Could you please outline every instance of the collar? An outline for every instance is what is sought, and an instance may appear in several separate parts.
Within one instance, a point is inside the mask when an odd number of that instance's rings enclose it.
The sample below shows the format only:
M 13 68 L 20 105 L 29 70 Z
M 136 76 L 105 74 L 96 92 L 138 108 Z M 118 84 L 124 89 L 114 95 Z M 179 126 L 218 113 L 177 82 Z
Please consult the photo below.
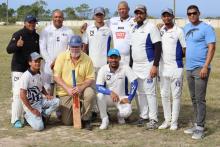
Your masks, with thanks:
M 63 29 L 64 26 L 63 25 L 59 28 L 56 28 L 52 22 L 52 30 L 58 30 Z
M 129 21 L 131 18 L 129 15 L 128 18 L 123 20 L 123 18 L 122 20 L 119 16 L 119 21 L 124 22 Z
M 40 74 L 40 71 L 36 72 L 38 73 L 33 72 L 29 67 L 28 70 L 31 74 L 32 75 Z
M 148 19 L 147 18 L 141 23 L 143 24 L 138 24 L 134 27 L 137 29 L 141 27 L 146 25 L 148 23 Z
M 175 30 L 176 30 L 177 27 L 175 23 L 171 29 L 167 29 L 165 25 L 162 27 L 162 31 L 163 30 L 166 32 L 171 32 Z

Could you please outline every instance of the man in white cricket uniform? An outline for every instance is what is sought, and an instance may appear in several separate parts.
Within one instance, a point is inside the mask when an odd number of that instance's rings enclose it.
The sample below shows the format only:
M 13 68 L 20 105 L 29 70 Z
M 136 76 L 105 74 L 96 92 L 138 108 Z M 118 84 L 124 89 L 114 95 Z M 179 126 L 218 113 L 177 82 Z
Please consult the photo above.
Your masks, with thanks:
M 107 107 L 110 106 L 115 106 L 119 110 L 117 115 L 119 124 L 124 124 L 125 122 L 124 118 L 125 118 L 129 117 L 132 112 L 131 105 L 131 101 L 135 95 L 138 84 L 137 81 L 137 77 L 129 66 L 124 64 L 120 64 L 120 54 L 118 50 L 116 49 L 110 49 L 108 53 L 108 60 L 109 64 L 102 66 L 98 73 L 96 84 L 97 92 L 98 92 L 97 96 L 101 119 L 102 119 L 102 123 L 100 127 L 100 129 L 107 129 L 109 123 L 109 119 L 107 113 Z M 131 83 L 131 88 L 129 96 L 126 96 L 125 87 L 125 78 L 126 76 Z
M 160 62 L 160 68 L 159 72 L 160 78 L 160 88 L 163 108 L 165 121 L 163 122 L 161 126 L 159 126 L 159 129 L 165 129 L 169 127 L 170 127 L 170 130 L 176 130 L 178 127 L 178 120 L 180 109 L 180 101 L 182 92 L 183 78 L 183 63 L 182 58 L 183 58 L 186 46 L 184 34 L 183 30 L 181 28 L 174 24 L 173 19 L 174 17 L 172 9 L 167 8 L 163 10 L 162 9 L 161 17 L 164 23 L 164 26 L 160 29 L 162 41 L 162 56 Z M 171 107 L 170 94 L 170 90 L 171 90 L 173 101 L 172 106 L 172 110 Z
M 114 48 L 118 49 L 120 53 L 121 57 L 121 62 L 125 64 L 129 65 L 130 57 L 130 32 L 131 28 L 135 25 L 134 18 L 130 17 L 129 15 L 129 11 L 130 9 L 127 2 L 125 1 L 120 1 L 118 5 L 118 9 L 119 17 L 114 17 L 109 20 L 109 26 L 112 32 L 113 40 L 113 44 Z
M 140 109 L 140 118 L 137 124 L 139 126 L 143 126 L 144 122 L 149 118 L 151 122 L 147 123 L 147 129 L 156 129 L 158 120 L 157 115 L 157 110 L 156 87 L 156 78 L 159 62 L 161 55 L 161 40 L 160 33 L 156 26 L 147 20 L 147 11 L 145 5 L 138 5 L 134 11 L 137 23 L 134 27 L 131 32 L 131 49 L 133 61 L 133 65 L 132 69 L 138 77 L 138 84 L 139 84 L 137 92 L 138 92 L 138 98 Z
M 42 119 L 43 117 L 47 117 L 54 111 L 58 108 L 59 104 L 59 100 L 58 98 L 54 98 L 48 94 L 43 86 L 44 86 L 44 84 L 42 76 L 40 73 L 41 59 L 42 59 L 41 55 L 36 52 L 32 52 L 30 56 L 29 63 L 30 67 L 27 71 L 22 74 L 20 81 L 20 97 L 24 108 L 25 114 L 24 116 L 26 120 L 34 130 L 39 131 L 43 130 L 45 125 Z M 43 98 L 43 94 L 44 94 L 46 98 Z
M 64 16 L 62 11 L 57 9 L 57 10 L 54 11 L 52 17 L 52 24 L 48 26 L 41 32 L 40 37 L 40 52 L 42 56 L 45 61 L 45 64 L 43 69 L 44 73 L 44 79 L 46 83 L 45 86 L 46 90 L 51 93 L 53 92 L 53 87 L 50 85 L 54 83 L 52 77 L 52 71 L 55 61 L 55 60 L 58 55 L 59 54 L 64 51 L 67 50 L 68 46 L 68 42 L 70 38 L 73 34 L 73 31 L 69 28 L 63 25 Z
M 111 31 L 109 27 L 104 23 L 105 12 L 104 8 L 100 7 L 98 7 L 94 9 L 94 17 L 95 21 L 94 24 L 88 26 L 82 37 L 83 43 L 84 43 L 84 47 L 83 50 L 88 53 L 91 59 L 95 68 L 96 75 L 97 73 L 100 67 L 101 67 L 107 63 L 107 53 L 110 48 L 111 38 Z

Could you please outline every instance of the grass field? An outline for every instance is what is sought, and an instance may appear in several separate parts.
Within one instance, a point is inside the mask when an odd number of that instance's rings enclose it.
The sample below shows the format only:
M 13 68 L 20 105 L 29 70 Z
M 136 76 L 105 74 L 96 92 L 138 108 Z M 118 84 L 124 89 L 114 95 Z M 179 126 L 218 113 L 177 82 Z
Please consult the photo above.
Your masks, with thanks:
M 34 132 L 28 125 L 21 129 L 16 129 L 12 128 L 10 123 L 11 91 L 11 80 L 10 69 L 11 55 L 7 54 L 6 47 L 13 32 L 21 28 L 17 26 L 0 26 L 0 72 L 1 70 L 0 79 L 0 147 L 11 146 L 21 147 L 25 146 L 30 147 L 43 146 L 47 147 L 52 146 L 60 146 L 64 147 L 75 146 L 73 147 L 82 146 L 99 146 L 101 147 L 106 146 L 113 147 L 111 146 L 124 147 L 158 147 L 156 146 L 165 147 L 211 147 L 220 146 L 220 90 L 218 86 L 220 86 L 220 68 L 217 67 L 220 62 L 220 43 L 218 39 L 216 53 L 212 65 L 212 71 L 209 80 L 207 96 L 207 113 L 206 128 L 207 126 L 206 136 L 203 140 L 199 141 L 192 140 L 190 136 L 184 134 L 183 130 L 188 127 L 191 119 L 192 109 L 191 102 L 184 77 L 184 85 L 179 122 L 180 126 L 180 129 L 176 131 L 162 130 L 148 131 L 143 128 L 127 125 L 117 125 L 115 116 L 108 130 L 100 131 L 98 127 L 99 122 L 95 123 L 93 131 L 77 130 L 70 127 L 62 126 L 57 122 L 55 118 L 52 118 L 51 124 L 42 132 Z M 160 97 L 158 97 L 159 107 L 159 116 L 160 124 L 163 120 L 163 116 Z M 135 108 L 132 118 L 137 118 L 137 112 Z M 220 29 L 217 29 L 217 38 L 220 39 Z M 115 110 L 110 113 L 115 114 Z

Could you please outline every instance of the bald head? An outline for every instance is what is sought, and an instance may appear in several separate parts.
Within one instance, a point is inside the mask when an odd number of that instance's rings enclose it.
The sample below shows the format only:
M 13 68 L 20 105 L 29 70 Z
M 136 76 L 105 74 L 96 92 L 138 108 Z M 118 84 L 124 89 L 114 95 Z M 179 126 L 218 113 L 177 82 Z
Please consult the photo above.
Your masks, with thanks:
M 57 29 L 62 27 L 64 18 L 64 15 L 62 11 L 58 9 L 57 9 L 53 11 L 52 18 L 53 24 Z
M 124 20 L 128 18 L 129 16 L 129 11 L 130 9 L 127 2 L 125 1 L 121 1 L 120 3 L 119 1 L 118 8 L 118 13 L 121 19 Z

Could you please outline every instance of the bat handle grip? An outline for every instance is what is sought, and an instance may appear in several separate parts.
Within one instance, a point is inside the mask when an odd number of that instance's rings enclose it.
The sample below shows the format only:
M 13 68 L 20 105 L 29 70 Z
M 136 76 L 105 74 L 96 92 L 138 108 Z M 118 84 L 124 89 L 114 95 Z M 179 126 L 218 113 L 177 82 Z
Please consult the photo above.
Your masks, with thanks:
M 73 84 L 73 87 L 76 87 L 76 83 L 75 70 L 72 70 L 72 78 L 73 82 L 72 80 Z

